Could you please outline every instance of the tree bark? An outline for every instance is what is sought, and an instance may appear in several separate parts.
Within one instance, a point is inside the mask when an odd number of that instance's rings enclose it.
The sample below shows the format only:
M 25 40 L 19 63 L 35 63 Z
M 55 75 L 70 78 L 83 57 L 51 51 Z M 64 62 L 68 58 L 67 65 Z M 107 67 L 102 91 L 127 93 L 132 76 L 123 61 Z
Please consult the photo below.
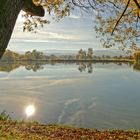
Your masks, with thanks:
M 19 13 L 21 9 L 22 9 L 28 13 L 29 14 L 35 16 L 44 16 L 44 10 L 42 6 L 37 6 L 31 1 L 33 0 L 0 0 L 0 59 L 4 53 L 6 49 L 12 34 L 13 30 L 14 27 Z
M 15 25 L 17 18 L 18 15 L 23 6 L 24 2 L 23 0 L 1 0 L 0 5 L 0 58 L 1 58 L 6 49 L 8 44 L 11 37 L 11 35 L 13 31 L 13 29 Z

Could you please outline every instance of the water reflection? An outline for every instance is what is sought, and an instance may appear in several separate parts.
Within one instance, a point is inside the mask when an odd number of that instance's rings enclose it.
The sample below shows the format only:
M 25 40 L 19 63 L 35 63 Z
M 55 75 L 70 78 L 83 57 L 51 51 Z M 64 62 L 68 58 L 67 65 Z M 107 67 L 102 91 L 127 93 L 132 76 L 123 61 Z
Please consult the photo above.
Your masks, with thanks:
M 25 67 L 26 70 L 31 71 L 31 69 L 34 73 L 35 72 L 44 68 L 43 66 L 46 64 L 47 64 L 47 63 L 43 61 L 41 62 L 35 61 L 31 62 L 27 61 L 29 62 L 25 61 L 21 61 L 23 62 L 8 63 L 3 63 L 5 62 L 0 63 L 0 71 L 6 72 L 10 72 L 22 66 Z
M 55 62 L 39 61 L 21 61 L 23 62 L 7 63 L 0 63 L 0 71 L 5 72 L 10 72 L 22 66 L 27 70 L 30 71 L 36 72 L 40 70 L 43 70 L 45 65 L 47 64 L 51 65 L 55 65 L 59 63 L 58 61 L 57 63 Z M 98 63 L 103 65 L 108 64 L 115 64 L 119 66 L 123 66 L 121 65 L 125 64 L 131 68 L 132 66 L 134 70 L 140 71 L 140 64 L 136 63 L 133 64 L 132 62 L 93 62 L 95 63 L 89 62 L 77 62 L 76 65 L 77 63 L 77 68 L 79 72 L 84 72 L 91 73 L 93 72 L 94 64 L 97 64 Z M 76 62 L 63 62 L 63 64 L 70 65 Z
M 133 68 L 134 70 L 139 71 L 140 71 L 140 63 L 134 63 Z
M 27 118 L 33 116 L 34 115 L 36 110 L 34 105 L 28 105 L 25 109 L 25 113 L 27 117 Z
M 5 109 L 12 119 L 20 120 L 25 119 L 32 121 L 36 121 L 47 124 L 50 123 L 57 123 L 73 125 L 81 127 L 102 128 L 118 128 L 129 129 L 133 128 L 140 129 L 140 108 L 139 110 L 140 102 L 139 103 L 140 95 L 140 89 L 139 85 L 140 81 L 140 73 L 132 70 L 139 70 L 139 65 L 130 63 L 107 63 L 109 64 L 101 63 L 66 63 L 62 64 L 54 63 L 40 62 L 20 62 L 13 64 L 1 64 L 0 67 L 0 113 Z M 10 73 L 7 73 L 1 71 L 6 71 Z M 9 67 L 8 71 L 5 69 Z M 94 74 L 87 74 L 92 72 Z
M 88 73 L 92 73 L 93 71 L 92 63 L 82 63 L 82 62 L 78 64 L 79 66 L 78 65 L 78 70 L 81 72 L 86 72 L 87 70 Z
M 17 63 L 0 63 L 0 71 L 3 72 L 10 72 L 15 69 L 19 68 L 21 66 Z

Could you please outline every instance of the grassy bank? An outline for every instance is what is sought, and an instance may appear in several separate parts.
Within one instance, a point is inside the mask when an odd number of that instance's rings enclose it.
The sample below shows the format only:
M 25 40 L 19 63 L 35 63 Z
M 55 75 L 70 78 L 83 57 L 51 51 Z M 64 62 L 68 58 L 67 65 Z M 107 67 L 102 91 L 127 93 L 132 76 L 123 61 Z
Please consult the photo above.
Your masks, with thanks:
M 67 126 L 51 125 L 44 125 L 36 123 L 19 122 L 15 121 L 7 120 L 1 120 L 0 123 L 0 140 L 139 140 L 140 138 L 140 133 L 139 131 L 129 130 L 131 131 L 117 130 L 108 130 L 102 131 L 90 129 L 78 128 L 71 127 Z

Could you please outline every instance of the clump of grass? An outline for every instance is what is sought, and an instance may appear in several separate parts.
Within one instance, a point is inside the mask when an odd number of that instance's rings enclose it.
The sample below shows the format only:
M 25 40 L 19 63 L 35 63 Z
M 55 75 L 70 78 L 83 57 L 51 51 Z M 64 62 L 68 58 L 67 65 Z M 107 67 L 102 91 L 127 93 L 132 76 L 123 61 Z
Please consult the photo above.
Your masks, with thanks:
M 0 115 L 0 121 L 6 121 L 11 120 L 11 117 L 7 114 L 5 110 L 1 112 Z

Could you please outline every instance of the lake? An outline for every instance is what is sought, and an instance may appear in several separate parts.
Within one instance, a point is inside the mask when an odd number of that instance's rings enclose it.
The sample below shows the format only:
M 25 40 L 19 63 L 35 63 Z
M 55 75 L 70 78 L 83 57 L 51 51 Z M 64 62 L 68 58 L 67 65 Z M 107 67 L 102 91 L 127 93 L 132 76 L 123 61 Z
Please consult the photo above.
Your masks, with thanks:
M 6 111 L 7 115 L 8 113 L 12 119 L 23 120 L 36 121 L 47 124 L 54 123 L 60 124 L 71 125 L 79 127 L 106 129 L 110 128 L 129 129 L 135 128 L 136 129 L 140 129 L 140 74 L 139 67 L 133 65 L 128 63 L 92 63 L 94 64 L 88 63 L 79 64 L 71 63 L 72 64 L 54 63 L 51 64 L 47 63 L 34 62 L 30 63 L 16 63 L 12 64 L 6 63 L 0 63 L 0 112 Z

